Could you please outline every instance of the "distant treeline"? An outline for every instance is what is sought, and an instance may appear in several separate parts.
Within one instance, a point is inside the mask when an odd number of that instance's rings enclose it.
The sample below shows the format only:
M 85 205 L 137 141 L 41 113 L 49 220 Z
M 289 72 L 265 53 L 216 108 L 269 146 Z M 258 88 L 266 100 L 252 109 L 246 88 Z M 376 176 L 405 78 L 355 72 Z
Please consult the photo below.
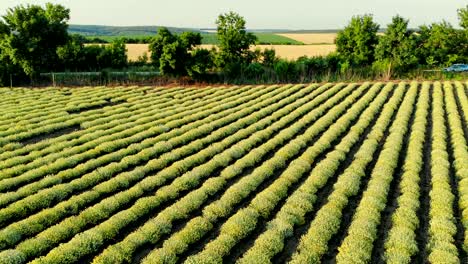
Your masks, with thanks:
M 336 40 L 337 51 L 326 56 L 314 57 L 304 57 L 291 61 L 277 57 L 274 50 L 250 50 L 251 46 L 259 42 L 258 36 L 246 30 L 246 22 L 242 16 L 232 12 L 220 15 L 216 21 L 218 33 L 212 34 L 217 40 L 217 48 L 208 49 L 198 48 L 203 42 L 203 34 L 199 32 L 173 32 L 166 28 L 159 28 L 157 34 L 144 40 L 149 46 L 149 53 L 132 62 L 127 59 L 125 43 L 132 40 L 116 39 L 105 45 L 84 45 L 91 41 L 80 34 L 68 34 L 68 24 L 70 10 L 61 5 L 47 3 L 44 7 L 37 5 L 22 5 L 9 9 L 0 21 L 0 85 L 8 85 L 12 75 L 18 84 L 39 81 L 42 73 L 52 72 L 127 71 L 158 71 L 163 78 L 188 78 L 196 81 L 238 83 L 271 83 L 333 80 L 397 78 L 411 77 L 422 69 L 432 69 L 456 63 L 466 63 L 468 59 L 468 7 L 457 10 L 461 28 L 457 29 L 446 21 L 420 26 L 416 31 L 408 28 L 408 20 L 396 15 L 390 24 L 386 26 L 385 34 L 378 36 L 380 26 L 373 21 L 372 15 L 354 16 L 344 29 L 338 32 Z

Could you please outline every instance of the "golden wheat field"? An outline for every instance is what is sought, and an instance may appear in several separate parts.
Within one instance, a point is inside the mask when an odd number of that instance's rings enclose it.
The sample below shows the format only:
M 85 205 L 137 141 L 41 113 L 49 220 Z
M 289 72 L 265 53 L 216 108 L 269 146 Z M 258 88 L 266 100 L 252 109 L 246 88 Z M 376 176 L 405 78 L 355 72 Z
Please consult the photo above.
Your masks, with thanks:
M 336 50 L 335 44 L 320 44 L 318 45 L 258 45 L 253 47 L 252 49 L 260 48 L 261 49 L 271 48 L 275 49 L 277 55 L 282 58 L 289 59 L 296 59 L 302 56 L 313 56 L 326 55 Z M 149 57 L 150 53 L 148 51 L 148 44 L 127 44 L 127 54 L 130 61 L 135 61 L 146 52 Z M 212 49 L 213 45 L 201 45 L 202 48 Z
M 336 33 L 288 33 L 286 34 L 277 34 L 279 35 L 299 41 L 306 45 L 257 45 L 251 48 L 254 49 L 259 48 L 263 50 L 268 48 L 270 49 L 274 49 L 279 57 L 291 60 L 297 59 L 302 56 L 310 56 L 308 57 L 326 55 L 336 50 L 336 46 L 333 44 L 336 37 Z M 148 50 L 148 44 L 127 44 L 127 54 L 130 61 L 135 61 L 146 52 L 149 57 L 150 53 Z M 205 44 L 207 45 L 201 45 L 202 48 L 211 49 L 214 45 Z

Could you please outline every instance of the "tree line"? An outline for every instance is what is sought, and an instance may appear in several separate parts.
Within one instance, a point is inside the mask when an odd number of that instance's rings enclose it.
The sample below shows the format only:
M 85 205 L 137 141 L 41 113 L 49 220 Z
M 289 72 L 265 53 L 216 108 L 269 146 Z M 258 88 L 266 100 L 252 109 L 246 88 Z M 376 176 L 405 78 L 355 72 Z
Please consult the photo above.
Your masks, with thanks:
M 8 9 L 6 13 L 0 20 L 0 85 L 6 85 L 12 74 L 16 79 L 31 80 L 38 78 L 40 73 L 49 72 L 58 72 L 101 71 L 105 69 L 123 70 L 131 67 L 144 70 L 151 69 L 159 71 L 163 75 L 177 78 L 187 76 L 195 80 L 203 81 L 246 82 L 260 83 L 265 82 L 297 82 L 316 81 L 333 76 L 344 78 L 351 78 L 356 74 L 365 78 L 385 78 L 409 76 L 416 69 L 441 67 L 456 63 L 466 63 L 468 59 L 468 6 L 457 10 L 461 28 L 456 28 L 446 21 L 421 26 L 415 30 L 408 28 L 409 20 L 397 15 L 386 28 L 384 35 L 377 34 L 380 28 L 371 15 L 353 16 L 346 27 L 337 34 L 336 43 L 337 51 L 326 56 L 302 57 L 296 60 L 286 60 L 277 57 L 273 49 L 259 50 L 250 49 L 256 42 L 256 36 L 246 30 L 246 20 L 238 14 L 231 12 L 219 15 L 216 21 L 218 44 L 216 48 L 206 49 L 200 48 L 202 37 L 200 33 L 190 32 L 175 34 L 165 28 L 160 28 L 157 34 L 148 40 L 150 56 L 142 56 L 135 62 L 128 61 L 124 39 L 117 39 L 106 45 L 87 44 L 88 40 L 84 36 L 68 33 L 68 22 L 70 18 L 70 10 L 61 5 L 48 3 L 44 7 L 37 5 L 21 5 Z

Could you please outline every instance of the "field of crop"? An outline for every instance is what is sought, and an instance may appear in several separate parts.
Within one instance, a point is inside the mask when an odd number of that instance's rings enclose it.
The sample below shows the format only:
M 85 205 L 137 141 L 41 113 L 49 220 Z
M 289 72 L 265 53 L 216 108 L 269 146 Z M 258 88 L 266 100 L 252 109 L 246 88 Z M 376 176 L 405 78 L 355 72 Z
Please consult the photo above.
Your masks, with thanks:
M 259 48 L 262 50 L 267 49 L 275 49 L 277 56 L 278 56 L 284 59 L 295 60 L 302 56 L 306 56 L 310 57 L 317 56 L 325 56 L 337 50 L 333 40 L 336 38 L 336 33 L 287 33 L 283 34 L 263 33 L 255 33 L 258 38 L 257 45 L 251 47 L 252 50 Z M 139 57 L 144 55 L 145 53 L 150 57 L 150 53 L 148 50 L 149 44 L 126 44 L 128 60 L 133 61 L 137 61 Z M 199 47 L 203 48 L 210 49 L 217 46 L 218 41 L 215 34 L 211 34 L 203 33 L 203 44 Z M 89 36 L 89 38 L 93 38 L 97 37 L 109 41 L 119 38 L 119 36 Z M 128 36 L 135 38 L 143 38 L 149 36 Z
M 334 44 L 337 34 L 338 33 L 285 33 L 283 34 L 278 34 L 278 35 L 295 40 L 301 42 L 305 44 Z
M 311 57 L 316 56 L 323 56 L 327 55 L 336 50 L 336 46 L 333 44 L 316 44 L 312 45 L 256 45 L 251 47 L 252 51 L 259 47 L 261 50 L 268 49 L 273 49 L 276 51 L 276 55 L 282 58 L 291 60 L 296 59 L 302 56 L 307 56 Z M 146 53 L 149 57 L 150 53 L 148 51 L 148 44 L 126 44 L 127 51 L 127 55 L 130 61 L 136 61 L 141 56 Z M 213 45 L 208 45 L 204 44 L 199 47 L 203 48 L 210 49 L 217 46 Z
M 0 263 L 319 263 L 366 263 L 370 262 L 405 263 L 467 263 L 468 223 L 468 82 L 420 82 L 221 87 L 188 88 L 126 87 L 107 88 L 103 87 L 26 89 L 0 88 Z

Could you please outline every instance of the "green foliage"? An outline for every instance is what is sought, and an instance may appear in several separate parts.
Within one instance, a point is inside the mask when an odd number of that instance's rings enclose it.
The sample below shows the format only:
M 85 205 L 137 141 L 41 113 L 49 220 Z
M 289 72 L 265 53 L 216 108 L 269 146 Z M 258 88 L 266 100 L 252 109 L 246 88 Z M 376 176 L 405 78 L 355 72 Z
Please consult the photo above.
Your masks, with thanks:
M 348 61 L 352 66 L 369 65 L 374 61 L 374 49 L 378 42 L 378 38 L 376 34 L 380 26 L 374 22 L 372 15 L 364 15 L 362 16 L 354 16 L 351 20 L 348 26 L 338 33 L 336 40 L 337 49 L 338 53 L 342 55 L 344 60 Z
M 10 58 L 11 62 L 19 66 L 30 77 L 36 76 L 39 72 L 52 70 L 57 66 L 58 58 L 56 51 L 57 47 L 65 44 L 67 40 L 67 22 L 69 18 L 70 10 L 60 5 L 48 4 L 43 8 L 37 5 L 29 5 L 25 6 L 21 5 L 8 9 L 6 14 L 2 17 L 3 22 L 0 30 L 4 33 L 0 39 L 0 46 L 4 54 Z
M 201 35 L 189 32 L 185 32 L 180 36 L 174 36 L 174 42 L 168 43 L 164 46 L 161 54 L 159 60 L 161 73 L 176 76 L 180 76 L 187 75 L 187 68 L 189 68 L 190 63 L 186 63 L 190 60 L 191 56 L 189 52 L 193 49 L 196 44 L 201 44 Z
M 257 62 L 253 62 L 253 63 L 248 64 L 245 70 L 246 78 L 251 79 L 253 79 L 258 78 L 258 77 L 263 75 L 265 71 L 265 69 L 262 64 L 261 64 Z
M 128 61 L 126 52 L 127 52 L 125 44 L 123 40 L 119 39 L 118 39 L 114 41 L 109 45 L 105 47 L 105 52 L 103 56 L 103 57 L 107 56 L 108 60 L 106 64 L 113 68 L 123 68 L 127 65 L 127 61 Z
M 14 81 L 10 79 L 10 74 L 12 78 L 14 75 L 14 79 L 19 78 L 25 77 L 23 72 L 19 66 L 14 64 L 13 63 L 9 57 L 2 54 L 2 50 L 0 50 L 0 86 L 10 86 L 10 81 Z M 13 85 L 17 84 L 13 82 Z
M 26 261 L 26 259 L 24 255 L 14 250 L 5 250 L 0 253 L 0 262 L 6 264 L 18 264 L 25 263 Z
M 196 49 L 192 51 L 191 56 L 191 66 L 188 70 L 188 75 L 196 79 L 204 77 L 204 76 L 208 71 L 214 67 L 213 62 L 214 61 L 213 56 L 214 56 L 213 52 L 206 49 Z
M 274 49 L 265 49 L 262 53 L 262 64 L 267 67 L 272 67 L 277 61 L 278 63 L 278 57 L 277 59 L 276 53 Z
M 287 80 L 287 79 L 292 77 L 293 78 L 296 68 L 295 69 L 295 64 L 294 62 L 282 59 L 280 59 L 274 66 L 274 71 L 279 79 L 283 80 Z
M 408 25 L 409 21 L 400 16 L 395 16 L 387 27 L 385 35 L 379 38 L 379 42 L 375 50 L 375 58 L 378 65 L 382 65 L 390 70 L 399 73 L 405 72 L 417 65 L 418 60 L 414 52 L 416 45 L 415 37 L 412 31 L 408 30 Z
M 107 68 L 121 69 L 127 66 L 126 44 L 120 38 L 107 45 L 83 45 L 86 41 L 84 37 L 80 35 L 71 35 L 68 40 L 67 44 L 58 48 L 57 50 L 57 54 L 65 70 L 78 71 L 101 70 Z
M 416 52 L 419 58 L 419 63 L 425 65 L 433 66 L 437 65 L 448 66 L 454 63 L 463 62 L 467 55 L 467 34 L 460 30 L 454 29 L 450 23 L 444 21 L 440 23 L 434 23 L 428 26 L 421 26 L 419 30 L 418 45 Z
M 256 39 L 257 39 L 255 35 L 246 31 L 246 20 L 238 14 L 230 11 L 229 13 L 221 14 L 216 21 L 217 27 L 217 34 L 219 42 L 219 52 L 215 63 L 222 68 L 234 63 L 250 63 L 249 56 L 251 59 L 251 52 L 249 49 L 251 45 L 255 44 Z
M 461 8 L 457 10 L 458 15 L 460 22 L 460 26 L 466 30 L 468 30 L 468 4 L 465 8 Z
M 61 62 L 65 68 L 75 70 L 81 69 L 85 65 L 86 61 L 83 50 L 84 50 L 84 44 L 85 40 L 84 37 L 75 34 L 70 36 L 66 44 L 62 46 L 57 48 L 57 54 Z
M 341 57 L 334 53 L 327 56 L 308 57 L 304 56 L 294 60 L 287 60 L 276 57 L 274 49 L 267 49 L 263 51 L 256 51 L 252 52 L 254 58 L 252 63 L 246 64 L 233 63 L 226 66 L 223 70 L 223 76 L 227 82 L 244 83 L 254 82 L 255 83 L 261 82 L 274 83 L 307 82 L 322 81 L 327 79 L 336 74 L 341 65 L 340 64 Z M 351 70 L 346 68 L 346 71 Z
M 210 52 L 206 50 L 193 50 L 196 46 L 201 44 L 201 36 L 199 33 L 185 32 L 179 35 L 174 35 L 166 28 L 161 28 L 158 33 L 154 38 L 149 47 L 153 64 L 159 68 L 162 74 L 174 76 L 184 76 L 188 75 L 193 76 L 199 76 L 204 74 L 211 66 L 211 59 Z
M 151 59 L 154 65 L 158 67 L 160 66 L 160 58 L 162 57 L 163 51 L 164 46 L 172 43 L 176 41 L 176 37 L 166 28 L 162 28 L 160 29 L 159 29 L 158 33 L 153 39 L 149 46 L 149 50 L 151 51 Z
M 9 29 L 8 25 L 4 23 L 4 22 L 0 20 L 0 37 L 2 38 L 9 34 Z

